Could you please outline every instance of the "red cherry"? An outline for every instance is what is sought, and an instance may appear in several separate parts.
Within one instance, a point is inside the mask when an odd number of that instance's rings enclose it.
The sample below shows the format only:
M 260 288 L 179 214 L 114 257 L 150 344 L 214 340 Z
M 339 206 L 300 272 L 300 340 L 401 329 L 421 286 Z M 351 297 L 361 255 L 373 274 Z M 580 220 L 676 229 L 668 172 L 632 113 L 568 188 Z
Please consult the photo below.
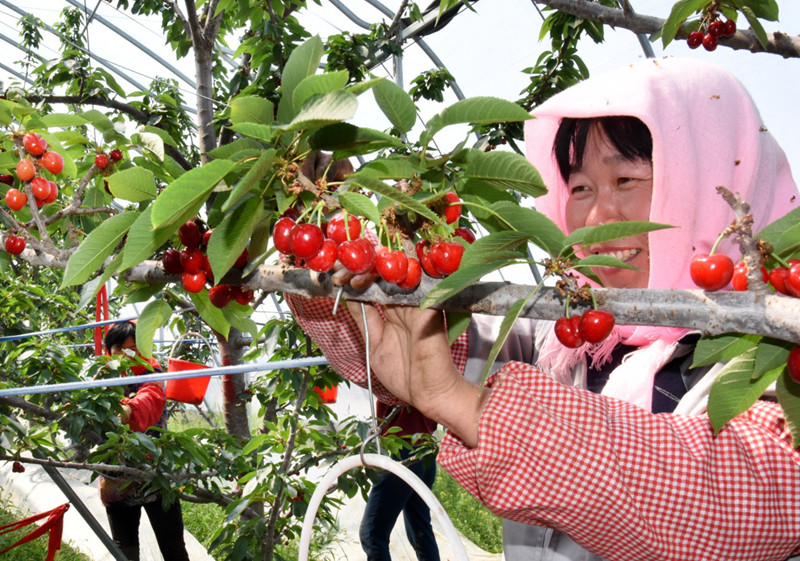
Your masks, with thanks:
M 47 179 L 38 175 L 31 180 L 30 185 L 32 191 L 35 198 L 44 200 L 49 197 L 50 191 L 50 186 Z
M 18 178 L 22 181 L 28 181 L 32 179 L 35 175 L 35 165 L 30 159 L 24 159 L 17 163 L 16 169 L 16 173 Z
M 736 22 L 732 19 L 728 19 L 724 25 L 724 36 L 729 37 L 735 35 L 737 28 Z
M 187 221 L 179 228 L 178 235 L 181 243 L 188 248 L 196 248 L 202 240 L 203 235 L 198 224 L 193 221 Z
M 180 252 L 180 263 L 185 273 L 197 273 L 203 269 L 203 255 L 202 251 L 196 248 L 187 248 Z
M 95 158 L 94 162 L 97 167 L 101 169 L 105 169 L 107 166 L 109 161 L 107 156 L 104 154 L 98 154 Z
M 109 152 L 109 157 L 115 162 L 122 160 L 123 156 L 122 152 L 118 149 L 114 149 Z
M 229 304 L 233 296 L 231 288 L 229 285 L 218 285 L 210 288 L 208 292 L 209 298 L 213 305 L 218 308 L 224 308 Z
M 41 163 L 51 174 L 58 175 L 63 170 L 64 164 L 63 158 L 58 152 L 49 151 L 42 154 Z
M 432 257 L 430 252 L 425 252 L 422 256 L 420 260 L 420 265 L 427 275 L 433 278 L 442 278 L 443 276 L 436 268 L 433 264 Z
M 44 201 L 46 205 L 53 202 L 57 199 L 59 191 L 58 186 L 54 181 L 48 181 L 49 186 L 50 190 L 48 197 Z
M 249 260 L 249 253 L 246 247 L 235 262 L 233 266 L 236 268 L 244 268 L 247 264 Z
M 326 234 L 328 238 L 339 244 L 343 243 L 349 239 L 352 240 L 359 238 L 361 233 L 361 224 L 357 217 L 348 214 L 347 224 L 345 224 L 344 213 L 339 212 L 332 216 L 328 224 Z
M 768 278 L 769 282 L 778 293 L 786 295 L 790 295 L 786 285 L 786 280 L 789 274 L 789 269 L 785 267 L 777 267 L 769 272 Z
M 181 255 L 179 251 L 169 247 L 164 253 L 162 257 L 162 265 L 166 272 L 172 274 L 182 274 L 184 270 L 181 264 Z
M 743 261 L 739 261 L 736 266 L 731 280 L 732 288 L 736 291 L 746 291 L 748 287 L 747 277 L 748 269 Z M 767 282 L 768 278 L 768 274 L 765 267 L 762 264 L 761 269 L 763 282 Z
M 18 211 L 22 209 L 27 203 L 27 195 L 23 192 L 16 188 L 12 188 L 7 191 L 5 196 L 5 200 L 8 207 L 14 211 Z
M 291 231 L 295 225 L 295 221 L 288 217 L 281 217 L 276 223 L 273 232 L 273 244 L 279 252 L 287 255 L 291 253 L 289 240 Z
M 323 234 L 320 228 L 314 224 L 306 223 L 295 224 L 290 233 L 289 242 L 291 253 L 297 257 L 304 259 L 314 256 L 319 250 L 324 240 Z
M 213 229 L 209 229 L 203 234 L 202 239 L 202 245 L 207 248 L 209 246 L 210 240 L 211 235 L 213 231 Z
M 579 330 L 581 335 L 586 342 L 593 343 L 598 343 L 606 339 L 612 331 L 615 324 L 614 316 L 609 312 L 602 310 L 587 310 L 580 319 Z
M 433 266 L 441 275 L 448 275 L 454 273 L 459 267 L 464 250 L 464 248 L 460 243 L 454 242 L 437 242 L 431 248 L 429 252 Z
M 41 156 L 47 148 L 47 142 L 42 137 L 35 133 L 27 133 L 23 138 L 23 145 L 29 154 L 36 156 Z
M 411 257 L 407 259 L 408 263 L 406 278 L 397 284 L 398 287 L 407 290 L 411 290 L 417 287 L 421 280 L 422 271 L 420 263 L 417 259 Z
M 796 346 L 790 351 L 787 362 L 787 369 L 789 374 L 794 382 L 800 383 L 800 347 Z
M 454 230 L 454 235 L 460 237 L 466 241 L 471 245 L 476 239 L 475 235 L 469 228 L 463 227 L 459 227 Z
M 300 215 L 300 213 L 298 209 L 294 207 L 288 207 L 281 215 L 281 217 L 289 217 L 292 221 L 296 222 Z
M 580 331 L 580 322 L 581 316 L 575 315 L 569 318 L 563 317 L 557 320 L 554 328 L 557 339 L 565 346 L 571 348 L 577 348 L 583 345 L 585 341 L 582 337 Z
M 723 35 L 725 31 L 725 23 L 720 20 L 715 20 L 709 24 L 708 29 L 708 33 L 714 37 L 717 38 Z
M 398 284 L 404 281 L 408 272 L 408 260 L 405 254 L 399 249 L 394 251 L 387 251 L 376 256 L 375 265 L 378 273 L 387 283 Z
M 21 473 L 25 472 L 25 468 L 23 464 L 18 461 L 14 461 L 12 464 L 12 472 L 17 473 Z
M 2 183 L 6 184 L 10 186 L 13 186 L 14 182 L 13 176 L 9 174 L 0 174 L 0 183 Z
M 443 210 L 443 214 L 447 223 L 451 224 L 455 222 L 460 218 L 462 210 L 462 206 L 460 203 L 460 199 L 456 193 L 450 192 L 445 193 L 445 201 L 448 206 L 445 206 Z
M 694 283 L 699 287 L 707 291 L 714 291 L 725 287 L 730 282 L 734 269 L 733 261 L 726 254 L 697 254 L 692 259 L 690 265 L 690 275 Z
M 323 242 L 317 254 L 306 260 L 306 263 L 310 269 L 319 272 L 328 272 L 334 265 L 338 255 L 338 248 L 337 243 L 330 239 L 323 240 Z
M 708 51 L 713 51 L 717 48 L 718 42 L 717 38 L 709 33 L 703 37 L 703 44 L 704 48 Z
M 374 267 L 376 254 L 374 249 L 370 243 L 364 238 L 358 238 L 353 240 L 349 240 L 344 242 L 338 246 L 338 258 L 347 269 L 357 274 L 361 274 L 369 272 Z
M 703 43 L 703 39 L 704 35 L 701 31 L 694 31 L 690 32 L 687 38 L 687 42 L 688 46 L 692 49 L 696 49 Z
M 244 305 L 249 305 L 253 301 L 254 297 L 254 290 L 244 289 L 238 286 L 231 286 L 231 292 L 233 297 L 239 304 Z
M 800 297 L 800 263 L 796 263 L 791 265 L 789 272 L 785 280 L 785 288 L 791 296 Z
M 26 246 L 26 242 L 24 238 L 14 235 L 10 235 L 5 238 L 4 246 L 7 252 L 13 255 L 19 255 L 24 251 Z
M 181 278 L 182 284 L 185 290 L 191 293 L 197 293 L 202 290 L 206 282 L 206 275 L 202 270 L 194 273 L 184 272 Z

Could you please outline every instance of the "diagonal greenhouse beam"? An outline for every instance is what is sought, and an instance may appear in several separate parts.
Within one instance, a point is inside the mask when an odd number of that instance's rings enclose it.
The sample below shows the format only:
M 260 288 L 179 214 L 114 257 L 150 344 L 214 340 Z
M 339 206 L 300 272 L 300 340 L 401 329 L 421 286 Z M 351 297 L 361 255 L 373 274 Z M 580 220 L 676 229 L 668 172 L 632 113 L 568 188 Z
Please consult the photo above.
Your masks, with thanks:
M 606 289 L 593 289 L 599 307 L 613 313 L 619 325 L 654 325 L 697 329 L 707 336 L 725 333 L 750 333 L 800 343 L 800 299 L 769 293 L 724 291 L 709 293 L 700 290 Z M 222 281 L 271 292 L 285 292 L 308 297 L 335 297 L 337 290 L 332 284 L 330 275 L 282 266 L 262 266 L 243 282 L 231 274 Z M 503 316 L 514 302 L 527 297 L 535 287 L 502 282 L 479 282 L 434 307 L 445 310 Z M 418 305 L 437 282 L 428 278 L 417 290 L 411 292 L 389 287 L 381 282 L 362 292 L 344 289 L 344 297 L 351 300 L 389 304 Z M 554 320 L 564 316 L 565 299 L 553 288 L 543 288 L 522 311 L 521 317 Z M 158 261 L 147 261 L 123 273 L 124 280 L 155 284 L 179 281 L 179 276 L 166 274 Z M 581 313 L 591 307 L 590 301 L 575 304 L 573 313 Z
M 653 16 L 637 14 L 631 11 L 627 13 L 622 9 L 608 7 L 595 2 L 589 2 L 585 0 L 536 0 L 538 3 L 574 16 L 595 21 L 609 26 L 625 28 L 638 34 L 651 34 L 661 30 L 666 20 Z M 763 48 L 751 30 L 740 30 L 732 37 L 719 39 L 719 44 L 737 50 L 747 50 L 754 53 L 765 52 L 781 55 L 785 58 L 800 58 L 800 36 L 792 37 L 782 32 L 775 32 L 770 35 L 766 50 Z M 682 26 L 676 35 L 676 39 L 685 39 L 689 34 Z

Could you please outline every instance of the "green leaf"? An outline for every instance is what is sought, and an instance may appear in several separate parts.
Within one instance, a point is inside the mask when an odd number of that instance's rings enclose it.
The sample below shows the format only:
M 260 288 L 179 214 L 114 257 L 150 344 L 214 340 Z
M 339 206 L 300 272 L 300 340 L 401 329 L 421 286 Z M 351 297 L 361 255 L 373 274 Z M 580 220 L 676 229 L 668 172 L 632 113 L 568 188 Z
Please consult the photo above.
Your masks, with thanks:
M 779 17 L 779 6 L 775 0 L 745 0 L 742 4 L 746 4 L 758 18 L 764 19 L 770 21 L 778 21 Z
M 632 270 L 638 270 L 637 267 L 628 264 L 618 258 L 607 255 L 590 255 L 580 259 L 574 264 L 573 269 L 580 270 L 595 267 L 613 267 Z
M 453 342 L 466 331 L 471 321 L 472 313 L 445 311 L 448 334 L 448 344 L 452 345 Z
M 364 217 L 376 224 L 380 224 L 380 214 L 377 207 L 372 200 L 368 197 L 359 193 L 349 192 L 344 192 L 339 194 L 338 199 L 343 208 L 352 214 Z
M 512 122 L 528 120 L 533 117 L 526 110 L 516 103 L 493 97 L 474 97 L 459 101 L 444 110 L 439 114 L 430 119 L 426 128 L 426 138 L 430 137 L 438 131 L 449 125 L 466 123 L 479 124 L 489 124 L 503 122 Z
M 259 339 L 259 329 L 257 324 L 249 316 L 253 311 L 250 306 L 241 305 L 235 302 L 232 302 L 223 309 L 223 314 L 232 327 L 244 333 L 250 334 L 252 341 L 251 346 L 256 345 Z
M 261 152 L 264 148 L 263 144 L 250 138 L 240 138 L 228 144 L 221 146 L 209 152 L 210 156 L 216 159 L 231 159 L 231 156 L 240 152 L 252 150 Z
M 673 5 L 670 14 L 664 23 L 662 30 L 662 38 L 663 46 L 666 47 L 675 37 L 679 28 L 687 18 L 704 7 L 708 4 L 707 0 L 680 0 Z
M 106 115 L 99 111 L 93 109 L 82 113 L 81 112 L 81 117 L 92 124 L 103 136 L 104 141 L 108 144 L 112 144 L 116 142 L 125 142 L 126 140 L 121 134 L 117 132 L 111 120 Z
M 177 218 L 182 217 L 190 208 L 196 208 L 198 203 L 202 204 L 213 189 L 235 165 L 231 162 L 226 160 L 216 160 L 185 173 L 162 191 L 153 204 L 152 219 L 153 225 L 157 228 L 177 222 Z
M 753 348 L 733 359 L 725 365 L 713 383 L 709 394 L 708 413 L 709 419 L 716 434 L 720 431 L 726 423 L 751 407 L 764 392 L 768 386 L 778 378 L 782 369 L 775 369 L 757 379 L 753 379 L 754 358 L 757 350 Z
M 78 248 L 70 257 L 62 280 L 61 287 L 76 285 L 84 282 L 96 271 L 101 267 L 107 257 L 112 254 L 131 226 L 139 216 L 139 212 L 124 212 L 105 220 L 85 238 Z
M 538 292 L 538 286 L 537 289 L 532 291 L 528 297 L 516 301 L 510 306 L 501 323 L 497 338 L 490 351 L 487 357 L 481 379 L 481 386 L 490 372 L 499 353 L 506 341 L 510 332 L 524 308 L 528 303 L 533 295 Z
M 382 81 L 386 80 L 386 78 L 381 77 L 379 78 L 375 78 L 361 82 L 352 84 L 346 87 L 346 90 L 353 94 L 357 96 L 367 91 L 372 88 L 378 83 Z
M 672 228 L 673 226 L 644 221 L 626 221 L 606 224 L 597 226 L 585 227 L 575 230 L 566 237 L 564 241 L 564 245 L 560 253 L 563 254 L 573 251 L 573 246 L 588 246 L 618 239 L 622 239 L 657 230 L 668 228 Z
M 346 157 L 370 153 L 385 148 L 402 146 L 402 140 L 377 130 L 355 126 L 348 123 L 337 123 L 320 128 L 308 138 L 309 145 L 312 149 L 333 151 L 332 158 L 336 160 Z
M 761 238 L 771 244 L 775 253 L 782 256 L 788 255 L 800 248 L 800 208 L 795 208 L 782 217 L 763 228 L 756 236 Z
M 209 300 L 207 290 L 197 293 L 189 293 L 190 298 L 201 317 L 211 328 L 227 338 L 230 331 L 230 324 L 225 317 L 222 310 L 214 306 Z
M 163 143 L 168 144 L 172 146 L 177 146 L 177 143 L 168 132 L 161 128 L 149 125 L 144 125 L 139 128 L 139 133 L 145 132 L 156 135 L 161 139 Z
M 357 109 L 357 98 L 352 94 L 343 90 L 339 90 L 327 94 L 315 96 L 306 102 L 304 106 L 291 122 L 284 128 L 288 131 L 317 128 L 327 125 L 347 120 L 353 117 Z
M 464 172 L 464 177 L 468 180 L 478 181 L 485 185 L 501 190 L 512 189 L 531 196 L 536 197 L 546 194 L 547 190 L 536 168 L 522 155 L 507 151 L 499 151 L 485 152 L 475 151 L 472 159 Z
M 742 6 L 741 9 L 763 49 L 767 49 L 769 41 L 766 32 L 754 11 L 748 6 Z
M 260 223 L 264 216 L 263 204 L 260 197 L 251 197 L 235 208 L 215 227 L 209 243 L 207 253 L 215 279 L 220 280 L 230 269 L 246 247 L 253 229 Z
M 108 187 L 112 194 L 116 197 L 132 202 L 139 202 L 154 199 L 157 194 L 157 190 L 155 182 L 155 178 L 152 172 L 142 167 L 131 167 L 115 173 L 107 177 Z
M 324 46 L 319 36 L 313 36 L 293 50 L 283 70 L 281 80 L 281 98 L 278 109 L 278 119 L 284 123 L 290 121 L 295 115 L 298 108 L 294 107 L 293 102 L 294 91 L 301 81 L 307 77 L 316 73 L 324 52 Z
M 242 455 L 246 456 L 257 450 L 261 449 L 267 439 L 271 435 L 265 434 L 258 434 L 251 439 L 241 450 Z
M 323 95 L 344 88 L 349 79 L 349 73 L 345 70 L 340 71 L 311 75 L 303 79 L 296 87 L 293 94 L 293 107 L 297 109 L 302 108 L 305 102 L 312 97 L 316 95 Z
M 231 129 L 236 132 L 247 137 L 261 141 L 265 143 L 270 144 L 274 134 L 274 130 L 271 126 L 255 123 L 247 122 L 243 122 L 230 126 Z M 257 148 L 264 149 L 263 145 L 259 144 Z M 230 152 L 229 148 L 226 152 Z
M 790 350 L 795 346 L 785 341 L 774 339 L 765 338 L 759 343 L 755 359 L 755 364 L 752 378 L 757 379 L 766 373 L 777 368 L 780 369 L 786 364 Z
M 272 165 L 275 159 L 276 149 L 270 149 L 261 153 L 257 161 L 252 166 L 245 175 L 236 185 L 223 205 L 221 211 L 226 212 L 231 208 L 263 179 L 272 169 Z
M 457 294 L 466 288 L 473 285 L 486 275 L 490 273 L 514 263 L 516 259 L 500 258 L 475 264 L 465 265 L 463 260 L 457 271 L 442 280 L 432 289 L 428 293 L 424 298 L 420 305 L 424 309 L 440 303 Z
M 501 219 L 516 231 L 526 234 L 533 243 L 551 255 L 557 255 L 564 245 L 566 236 L 554 222 L 540 212 L 508 201 L 500 201 L 491 205 L 490 209 L 496 213 Z
M 163 139 L 159 135 L 147 132 L 140 132 L 138 135 L 141 145 L 155 155 L 159 161 L 164 161 L 165 154 L 164 143 Z
M 170 305 L 162 299 L 155 299 L 146 305 L 139 316 L 136 326 L 136 345 L 140 353 L 147 358 L 152 357 L 153 344 L 153 340 L 156 330 L 166 324 L 170 319 L 172 312 Z
M 52 113 L 41 117 L 42 121 L 49 128 L 60 127 L 81 126 L 86 125 L 88 121 L 79 115 L 58 113 Z
M 776 385 L 776 395 L 792 435 L 793 446 L 797 447 L 800 443 L 800 384 L 794 381 L 784 368 L 782 375 L 778 379 Z
M 403 133 L 410 131 L 413 127 L 416 121 L 416 113 L 417 109 L 415 104 L 411 97 L 398 85 L 390 80 L 384 80 L 373 86 L 373 93 L 375 100 L 379 107 L 396 129 Z
M 153 227 L 151 214 L 153 205 L 149 205 L 141 214 L 131 227 L 127 237 L 123 253 L 121 269 L 124 270 L 140 263 L 149 257 L 176 233 L 173 229 L 165 228 L 157 229 Z M 203 204 L 202 200 L 197 202 L 195 207 L 189 208 L 176 222 L 181 224 L 194 217 Z
M 753 335 L 729 334 L 724 334 L 719 336 L 705 337 L 699 340 L 695 348 L 691 367 L 694 368 L 705 366 L 721 362 L 726 362 L 756 347 L 762 337 Z
M 426 171 L 426 168 L 416 165 L 405 157 L 396 157 L 394 158 L 389 158 L 373 160 L 366 164 L 358 171 L 359 175 L 369 175 L 377 179 L 395 179 L 395 180 L 412 178 L 414 174 L 421 175 Z
M 442 218 L 425 206 L 411 197 L 395 188 L 388 185 L 370 176 L 359 173 L 350 176 L 349 181 L 352 183 L 388 199 L 398 204 L 402 207 L 411 210 L 440 225 L 444 224 Z
M 270 101 L 264 98 L 255 96 L 239 96 L 230 101 L 231 108 L 230 119 L 233 124 L 248 122 L 268 125 L 274 122 L 274 104 Z

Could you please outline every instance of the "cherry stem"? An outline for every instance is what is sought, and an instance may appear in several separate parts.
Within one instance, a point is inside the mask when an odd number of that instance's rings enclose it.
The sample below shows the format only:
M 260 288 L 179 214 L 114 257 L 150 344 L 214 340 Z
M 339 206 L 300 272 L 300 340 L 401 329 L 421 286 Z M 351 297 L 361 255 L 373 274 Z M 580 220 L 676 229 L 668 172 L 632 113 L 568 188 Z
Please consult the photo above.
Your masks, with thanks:
M 567 294 L 565 302 L 565 317 L 568 318 L 570 317 L 570 306 L 569 308 L 570 300 L 570 296 L 571 295 Z
M 728 234 L 727 229 L 721 233 L 717 238 L 714 243 L 710 251 L 709 255 L 713 255 L 715 252 L 719 244 Z
M 786 268 L 790 268 L 790 267 L 787 261 L 786 261 L 778 255 L 774 253 L 770 255 L 774 260 L 778 262 L 781 266 Z

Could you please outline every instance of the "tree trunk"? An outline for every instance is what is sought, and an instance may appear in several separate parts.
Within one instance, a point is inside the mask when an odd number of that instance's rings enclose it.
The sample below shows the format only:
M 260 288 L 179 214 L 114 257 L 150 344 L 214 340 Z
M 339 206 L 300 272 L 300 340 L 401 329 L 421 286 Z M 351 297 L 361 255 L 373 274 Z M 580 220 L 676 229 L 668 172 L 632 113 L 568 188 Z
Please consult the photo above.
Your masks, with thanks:
M 242 398 L 245 387 L 244 375 L 236 375 L 226 375 L 222 377 L 223 411 L 225 425 L 227 433 L 247 440 L 251 438 L 247 412 L 247 402 Z M 221 361 L 223 366 L 228 366 L 240 364 L 244 349 L 241 332 L 232 327 L 227 340 L 220 334 L 216 334 L 220 349 Z

